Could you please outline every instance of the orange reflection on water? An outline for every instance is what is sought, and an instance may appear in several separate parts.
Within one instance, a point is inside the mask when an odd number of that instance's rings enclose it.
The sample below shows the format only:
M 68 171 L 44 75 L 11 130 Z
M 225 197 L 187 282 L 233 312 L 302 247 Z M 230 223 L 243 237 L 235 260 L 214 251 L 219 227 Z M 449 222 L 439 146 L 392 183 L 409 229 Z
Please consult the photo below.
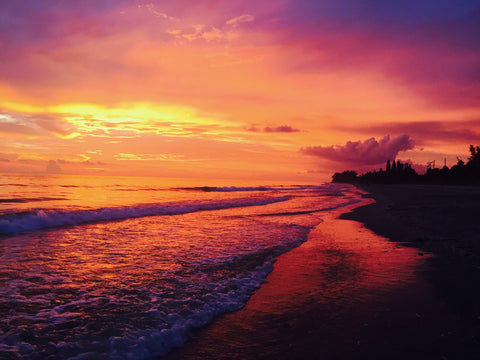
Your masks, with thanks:
M 261 310 L 269 302 L 269 309 L 275 309 L 280 313 L 289 307 L 315 306 L 315 304 L 322 303 L 340 307 L 348 306 L 374 298 L 379 298 L 399 287 L 405 286 L 416 281 L 418 268 L 424 263 L 425 256 L 420 257 L 416 249 L 408 248 L 377 235 L 358 222 L 335 219 L 338 214 L 327 215 L 324 222 L 311 231 L 307 242 L 279 258 L 274 271 L 267 277 L 268 282 L 254 295 L 248 306 Z M 262 303 L 255 302 L 256 296 L 263 299 Z
M 417 320 L 415 313 L 408 308 L 410 302 L 422 297 L 422 293 L 428 288 L 418 272 L 426 266 L 424 260 L 429 256 L 419 256 L 417 249 L 404 247 L 375 234 L 360 223 L 336 218 L 343 210 L 322 215 L 324 221 L 310 232 L 308 240 L 299 247 L 279 257 L 265 283 L 254 294 L 243 309 L 233 314 L 229 314 L 206 330 L 193 342 L 176 354 L 171 355 L 168 360 L 202 358 L 213 359 L 220 354 L 226 358 L 270 358 L 281 359 L 304 358 L 351 358 L 365 341 L 374 346 L 388 342 L 390 333 L 394 331 L 398 333 L 410 327 L 412 319 Z M 370 323 L 376 323 L 382 333 L 365 332 Z M 397 311 L 400 317 L 407 315 L 406 320 L 394 321 Z M 347 349 L 349 356 L 339 356 Z M 401 329 L 393 328 L 401 323 Z M 412 293 L 416 295 L 404 297 Z
M 253 181 L 238 181 L 218 179 L 188 179 L 97 176 L 39 174 L 33 175 L 0 174 L 0 214 L 11 211 L 28 210 L 35 208 L 48 210 L 53 209 L 71 210 L 94 209 L 105 207 L 116 207 L 152 203 L 219 198 L 238 197 L 238 193 L 222 193 L 195 191 L 177 191 L 182 188 L 243 186 L 253 186 L 266 185 Z

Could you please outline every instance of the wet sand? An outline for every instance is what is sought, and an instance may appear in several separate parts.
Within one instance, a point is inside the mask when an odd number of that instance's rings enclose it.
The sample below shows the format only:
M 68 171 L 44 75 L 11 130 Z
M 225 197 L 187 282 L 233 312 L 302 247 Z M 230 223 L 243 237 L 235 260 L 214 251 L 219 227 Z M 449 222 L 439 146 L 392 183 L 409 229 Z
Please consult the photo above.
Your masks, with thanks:
M 377 203 L 373 205 L 357 208 L 352 212 L 343 214 L 340 218 L 360 221 L 377 233 L 406 246 L 418 248 L 422 253 L 434 255 L 428 260 L 431 270 L 426 275 L 426 281 L 432 286 L 434 297 L 444 304 L 452 320 L 448 324 L 447 334 L 443 341 L 450 355 L 449 359 L 480 359 L 480 191 L 480 187 L 456 186 L 402 185 L 369 185 L 361 188 L 370 193 Z
M 225 315 L 205 329 L 200 330 L 186 346 L 168 355 L 167 359 L 451 359 L 476 359 L 480 353 L 478 341 L 478 271 L 472 271 L 478 251 L 474 241 L 478 236 L 472 226 L 472 219 L 464 218 L 480 198 L 480 191 L 460 189 L 445 189 L 441 187 L 395 186 L 365 187 L 376 200 L 375 204 L 361 207 L 341 216 L 341 211 L 324 218 L 324 222 L 311 231 L 307 242 L 279 258 L 266 282 L 252 297 L 244 308 L 234 313 Z M 462 256 L 468 258 L 466 262 L 458 260 Z

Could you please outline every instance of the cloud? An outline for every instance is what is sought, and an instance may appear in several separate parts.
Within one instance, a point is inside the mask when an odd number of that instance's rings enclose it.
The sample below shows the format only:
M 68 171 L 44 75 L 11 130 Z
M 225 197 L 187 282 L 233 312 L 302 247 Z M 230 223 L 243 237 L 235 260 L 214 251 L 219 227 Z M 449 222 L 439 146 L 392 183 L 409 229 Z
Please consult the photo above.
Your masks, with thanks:
M 235 27 L 239 26 L 239 24 L 249 22 L 253 22 L 255 18 L 254 17 L 253 15 L 248 14 L 244 14 L 228 20 L 227 19 L 226 24 Z
M 139 5 L 139 7 L 145 6 L 146 9 L 155 16 L 166 20 L 179 20 L 176 18 L 168 15 L 168 14 L 161 12 L 157 11 L 154 4 L 150 3 L 150 4 L 143 5 Z
M 113 156 L 120 161 L 157 161 L 174 160 L 182 157 L 183 156 L 172 154 L 139 154 L 123 153 L 119 153 Z
M 450 1 L 412 0 L 391 2 L 337 0 L 333 2 L 304 0 L 274 2 L 244 1 L 212 1 L 139 2 L 125 1 L 63 1 L 52 7 L 36 0 L 2 1 L 1 41 L 0 47 L 6 63 L 0 69 L 0 75 L 5 83 L 33 96 L 40 94 L 47 97 L 51 91 L 79 89 L 79 85 L 90 86 L 88 93 L 92 95 L 92 89 L 102 89 L 114 79 L 123 83 L 132 82 L 126 87 L 135 93 L 134 83 L 144 90 L 143 79 L 155 79 L 154 73 L 158 68 L 159 81 L 167 81 L 164 75 L 169 73 L 158 54 L 171 53 L 159 45 L 174 44 L 182 34 L 188 39 L 199 39 L 213 43 L 234 38 L 239 27 L 246 24 L 255 26 L 255 40 L 290 48 L 290 63 L 278 65 L 283 68 L 316 72 L 343 69 L 385 75 L 394 82 L 425 95 L 445 106 L 476 105 L 480 100 L 480 86 L 477 80 L 480 75 L 479 55 L 480 17 L 478 2 L 466 0 Z M 192 24 L 204 23 L 205 29 L 197 33 Z M 195 64 L 195 56 L 190 56 L 186 64 Z M 145 60 L 140 55 L 144 52 L 140 44 L 146 44 Z M 116 96 L 130 91 L 117 89 Z M 246 40 L 251 44 L 254 38 L 246 35 Z M 157 88 L 169 88 L 167 83 Z M 172 61 L 180 67 L 182 62 Z M 240 42 L 244 34 L 240 32 Z
M 270 133 L 272 132 L 291 133 L 295 132 L 299 132 L 300 130 L 287 125 L 280 125 L 282 126 L 270 127 L 268 126 L 264 128 L 264 132 Z
M 65 136 L 74 132 L 75 132 L 75 127 L 68 122 L 62 119 L 60 115 L 54 114 L 40 114 L 34 113 L 30 114 L 26 113 L 10 112 L 2 112 L 0 108 L 0 133 L 7 133 L 28 135 L 43 136 L 53 134 L 60 136 Z
M 253 125 L 245 130 L 252 132 L 258 132 L 262 131 L 266 133 L 291 133 L 298 132 L 301 130 L 292 127 L 288 125 L 272 126 L 267 126 L 262 129 L 264 130 L 262 130 L 258 128 L 254 125 Z
M 71 165 L 90 166 L 106 166 L 110 164 L 101 161 L 81 160 L 82 161 L 76 160 L 57 159 L 56 162 L 58 164 L 67 165 Z
M 354 163 L 358 165 L 370 165 L 381 164 L 388 160 L 395 159 L 399 152 L 413 149 L 415 144 L 413 140 L 407 135 L 401 135 L 391 139 L 389 134 L 378 141 L 373 137 L 364 141 L 349 141 L 344 145 L 306 147 L 300 150 L 303 154 L 312 155 L 334 161 L 341 162 Z
M 238 34 L 232 31 L 224 31 L 216 27 L 209 26 L 202 24 L 195 24 L 189 29 L 185 31 L 179 30 L 167 30 L 168 33 L 177 37 L 181 37 L 191 42 L 202 39 L 207 42 L 218 41 L 230 41 L 238 37 Z

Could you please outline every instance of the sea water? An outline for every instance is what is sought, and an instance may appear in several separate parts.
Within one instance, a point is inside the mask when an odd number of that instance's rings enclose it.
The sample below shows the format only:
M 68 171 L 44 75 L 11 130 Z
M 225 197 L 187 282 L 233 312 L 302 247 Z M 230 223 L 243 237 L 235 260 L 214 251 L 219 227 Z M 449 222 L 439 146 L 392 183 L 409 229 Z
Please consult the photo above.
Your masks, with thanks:
M 272 270 L 275 258 L 305 242 L 310 230 L 322 221 L 322 214 L 361 201 L 358 192 L 352 186 L 335 184 L 312 185 L 244 184 L 237 186 L 225 182 L 140 178 L 89 177 L 58 175 L 0 175 L 0 358 L 51 359 L 151 359 L 165 354 L 175 347 L 181 347 L 196 330 L 207 325 L 220 315 L 240 309 Z

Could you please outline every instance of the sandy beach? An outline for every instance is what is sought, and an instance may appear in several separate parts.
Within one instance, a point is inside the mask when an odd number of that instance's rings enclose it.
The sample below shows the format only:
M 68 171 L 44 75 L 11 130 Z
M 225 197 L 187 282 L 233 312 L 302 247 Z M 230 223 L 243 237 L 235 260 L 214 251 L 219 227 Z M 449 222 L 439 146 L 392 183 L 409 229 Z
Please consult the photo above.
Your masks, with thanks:
M 323 218 L 324 222 L 311 231 L 307 242 L 292 251 L 280 256 L 266 282 L 252 297 L 244 308 L 234 313 L 224 315 L 207 328 L 201 329 L 185 347 L 168 355 L 167 359 L 437 359 L 475 359 L 480 355 L 480 324 L 478 280 L 480 276 L 480 246 L 477 242 L 480 224 L 475 220 L 477 205 L 480 201 L 480 189 L 467 187 L 421 186 L 411 185 L 377 185 L 362 187 L 376 202 L 367 206 L 346 208 Z
M 373 195 L 376 205 L 357 208 L 352 212 L 344 214 L 340 218 L 354 220 L 365 223 L 367 227 L 379 234 L 409 247 L 418 248 L 422 253 L 434 255 L 427 260 L 431 270 L 426 273 L 426 280 L 433 288 L 433 295 L 445 306 L 451 321 L 442 342 L 450 354 L 449 358 L 480 358 L 480 224 L 478 220 L 478 205 L 480 201 L 480 188 L 465 186 L 392 185 L 369 185 L 362 188 Z

